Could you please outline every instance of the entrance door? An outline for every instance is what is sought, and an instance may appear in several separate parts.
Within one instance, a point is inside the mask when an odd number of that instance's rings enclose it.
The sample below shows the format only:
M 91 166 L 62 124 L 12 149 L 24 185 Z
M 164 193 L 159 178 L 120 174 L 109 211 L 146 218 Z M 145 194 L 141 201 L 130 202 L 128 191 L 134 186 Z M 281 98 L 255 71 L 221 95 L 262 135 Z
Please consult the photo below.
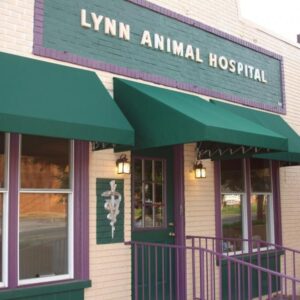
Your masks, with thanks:
M 146 243 L 133 249 L 133 266 L 136 265 L 133 269 L 133 299 L 143 299 L 147 300 L 160 299 L 175 299 L 175 289 L 174 282 L 176 272 L 175 263 L 176 250 L 166 247 L 146 245 L 147 243 L 174 244 L 175 240 L 174 215 L 174 206 L 173 167 L 173 147 L 163 147 L 165 148 L 149 149 L 132 153 L 132 163 L 133 167 L 132 174 L 132 240 Z

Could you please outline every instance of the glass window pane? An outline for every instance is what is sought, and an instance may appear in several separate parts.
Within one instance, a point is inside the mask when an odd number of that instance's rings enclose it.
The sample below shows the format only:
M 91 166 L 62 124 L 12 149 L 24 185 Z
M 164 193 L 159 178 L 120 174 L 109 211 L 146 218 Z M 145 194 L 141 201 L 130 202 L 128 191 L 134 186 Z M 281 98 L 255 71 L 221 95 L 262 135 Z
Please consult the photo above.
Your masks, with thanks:
M 142 186 L 140 185 L 135 185 L 134 192 L 134 201 L 133 206 L 134 204 L 134 226 L 137 227 L 142 227 L 142 216 L 143 210 L 142 212 L 143 207 L 142 198 Z
M 251 203 L 252 225 L 252 239 L 255 240 L 260 240 L 270 242 L 272 241 L 271 236 L 271 220 L 270 215 L 271 213 L 269 205 L 270 205 L 270 196 L 261 194 L 251 195 Z
M 155 182 L 162 182 L 163 180 L 163 162 L 161 161 L 155 161 L 155 171 L 154 176 L 155 176 L 154 178 Z
M 163 225 L 163 206 L 159 205 L 156 205 L 154 210 L 155 216 L 155 225 L 153 226 L 158 227 L 164 226 Z
M 21 193 L 20 198 L 19 240 L 19 265 L 20 279 L 26 279 L 51 276 L 66 274 L 68 273 L 68 219 L 67 215 L 68 209 L 68 194 L 45 194 Z
M 5 135 L 4 133 L 0 133 L 0 188 L 4 188 L 5 186 Z
M 144 226 L 147 227 L 153 227 L 153 208 L 152 204 L 145 204 L 145 209 Z
M 228 194 L 226 195 L 222 195 L 221 211 L 222 223 L 222 232 L 224 241 L 223 242 L 223 251 L 226 252 L 241 250 L 242 248 L 242 242 L 240 241 L 235 242 L 231 240 L 231 238 L 238 239 L 243 239 L 243 231 L 242 208 L 242 195 L 238 195 L 234 194 L 232 195 Z M 226 240 L 227 237 L 230 240 Z
M 144 180 L 147 181 L 152 181 L 152 160 L 145 160 L 144 163 Z
M 144 183 L 144 191 L 145 203 L 152 203 L 153 201 L 153 191 L 152 184 L 150 184 L 146 183 L 145 185 Z
M 133 181 L 134 189 L 132 199 L 132 203 L 134 219 L 133 222 L 135 228 L 147 228 L 160 227 L 164 226 L 165 189 L 165 185 L 163 165 L 163 160 L 139 159 L 134 159 L 133 166 L 134 164 L 133 173 Z
M 251 187 L 253 192 L 271 192 L 271 173 L 270 164 L 268 160 L 256 159 L 252 159 L 250 163 L 251 169 Z
M 221 192 L 224 193 L 232 193 L 234 192 L 239 193 L 244 192 L 245 189 L 244 184 L 245 186 L 244 179 L 244 175 L 243 160 L 223 160 L 225 161 L 221 161 Z
M 21 188 L 34 188 L 57 189 L 70 188 L 70 144 L 68 140 L 53 138 L 24 135 L 22 137 L 21 160 Z
M 155 187 L 155 202 L 158 203 L 162 203 L 163 201 L 163 186 L 160 184 L 156 184 Z
M 142 180 L 142 160 L 140 159 L 135 159 L 134 162 L 134 170 L 133 168 L 134 180 L 136 182 L 141 182 Z
M 4 194 L 0 193 L 0 282 L 2 282 L 3 278 L 2 271 L 3 261 L 3 257 L 2 253 L 3 245 L 2 238 L 3 240 L 3 195 Z

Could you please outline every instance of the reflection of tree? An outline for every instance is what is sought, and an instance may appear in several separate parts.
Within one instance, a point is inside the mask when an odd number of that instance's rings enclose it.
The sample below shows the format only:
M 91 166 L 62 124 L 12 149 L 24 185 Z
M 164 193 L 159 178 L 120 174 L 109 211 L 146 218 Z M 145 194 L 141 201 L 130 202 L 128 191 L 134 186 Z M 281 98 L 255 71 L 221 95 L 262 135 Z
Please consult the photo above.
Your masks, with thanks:
M 256 196 L 257 204 L 257 210 L 256 217 L 257 215 L 257 220 L 263 220 L 264 218 L 264 195 L 258 195 Z
M 262 192 L 266 191 L 266 192 L 271 190 L 271 185 L 270 172 L 269 168 L 261 168 L 259 169 L 252 169 L 251 172 L 251 179 L 252 189 L 253 191 Z
M 40 157 L 22 156 L 22 164 L 21 168 L 22 178 L 22 188 L 69 188 L 69 164 L 67 159 L 63 158 L 55 160 L 50 158 Z
M 221 183 L 223 192 L 231 192 L 233 191 L 238 192 L 243 191 L 243 184 L 244 186 L 243 180 L 243 176 L 242 176 L 240 171 L 236 170 L 232 170 L 228 171 L 223 171 L 222 174 Z

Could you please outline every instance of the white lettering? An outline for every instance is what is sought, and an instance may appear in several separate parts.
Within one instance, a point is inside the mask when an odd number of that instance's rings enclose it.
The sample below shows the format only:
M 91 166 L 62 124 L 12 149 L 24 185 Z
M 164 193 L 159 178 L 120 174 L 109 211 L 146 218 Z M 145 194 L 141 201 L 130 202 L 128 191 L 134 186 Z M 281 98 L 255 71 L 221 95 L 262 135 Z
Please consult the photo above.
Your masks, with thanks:
M 264 83 L 268 83 L 268 82 L 265 77 L 265 73 L 262 69 L 261 74 L 262 82 Z
M 182 42 L 178 42 L 175 40 L 172 41 L 173 55 L 182 56 L 183 58 L 184 54 L 184 46 Z
M 223 70 L 227 70 L 228 68 L 228 61 L 226 57 L 222 56 L 220 56 L 218 60 L 219 67 Z
M 217 68 L 217 55 L 212 53 L 209 53 L 209 66 L 212 67 Z
M 81 9 L 81 26 L 85 28 L 91 28 L 91 24 L 87 22 L 87 18 L 86 11 L 85 9 Z
M 229 61 L 229 70 L 231 73 L 235 73 L 236 71 L 236 61 L 232 59 L 230 60 Z
M 202 63 L 204 61 L 201 59 L 201 55 L 200 50 L 199 48 L 196 48 L 196 57 L 195 61 L 199 63 Z
M 242 72 L 243 72 L 244 68 L 243 64 L 240 62 L 238 62 L 237 67 L 237 72 L 240 76 Z
M 190 45 L 187 45 L 185 53 L 185 58 L 193 60 L 195 60 L 194 52 L 193 49 L 192 45 L 188 44 Z
M 254 80 L 261 82 L 261 77 L 260 70 L 259 69 L 255 69 L 254 74 Z
M 248 66 L 250 73 L 251 74 L 249 74 L 251 79 L 253 79 L 253 77 L 254 73 L 253 75 L 254 67 L 252 66 Z
M 141 41 L 141 45 L 148 46 L 146 47 L 152 48 L 152 43 L 151 36 L 149 31 L 145 30 L 143 33 Z
M 171 39 L 169 38 L 167 38 L 167 52 L 170 53 L 171 53 Z
M 245 65 L 244 68 L 244 73 L 245 77 L 248 77 L 249 76 L 248 71 L 248 65 Z
M 103 19 L 103 16 L 99 15 L 98 17 L 93 11 L 91 14 L 94 25 L 94 29 L 95 31 L 99 31 L 99 28 L 101 23 Z
M 160 49 L 158 50 L 164 51 L 164 36 L 157 34 L 155 34 L 154 37 L 154 48 L 156 49 Z
M 124 40 L 129 41 L 130 39 L 130 25 L 126 24 L 125 24 L 122 22 L 120 22 L 119 25 L 119 38 Z
M 116 20 L 108 18 L 109 17 L 105 17 L 105 29 L 104 31 L 106 35 L 116 36 L 116 30 L 117 32 L 116 24 Z

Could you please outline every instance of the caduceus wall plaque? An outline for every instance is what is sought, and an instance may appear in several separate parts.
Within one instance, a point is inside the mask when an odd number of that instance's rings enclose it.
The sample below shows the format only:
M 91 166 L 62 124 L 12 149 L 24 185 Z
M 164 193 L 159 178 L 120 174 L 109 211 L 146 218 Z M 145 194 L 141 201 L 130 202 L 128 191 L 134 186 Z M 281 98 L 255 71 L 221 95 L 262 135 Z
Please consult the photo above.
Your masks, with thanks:
M 100 179 L 98 178 L 96 183 L 97 193 L 97 244 L 117 243 L 125 241 L 124 240 L 124 184 L 123 180 L 111 179 Z
M 107 218 L 110 222 L 112 239 L 114 238 L 115 226 L 115 225 L 117 221 L 117 217 L 120 213 L 119 206 L 122 199 L 122 197 L 120 193 L 116 191 L 117 185 L 113 179 L 111 182 L 110 180 L 110 190 L 106 191 L 101 194 L 101 196 L 105 197 L 105 200 L 104 207 L 109 213 L 107 214 Z

